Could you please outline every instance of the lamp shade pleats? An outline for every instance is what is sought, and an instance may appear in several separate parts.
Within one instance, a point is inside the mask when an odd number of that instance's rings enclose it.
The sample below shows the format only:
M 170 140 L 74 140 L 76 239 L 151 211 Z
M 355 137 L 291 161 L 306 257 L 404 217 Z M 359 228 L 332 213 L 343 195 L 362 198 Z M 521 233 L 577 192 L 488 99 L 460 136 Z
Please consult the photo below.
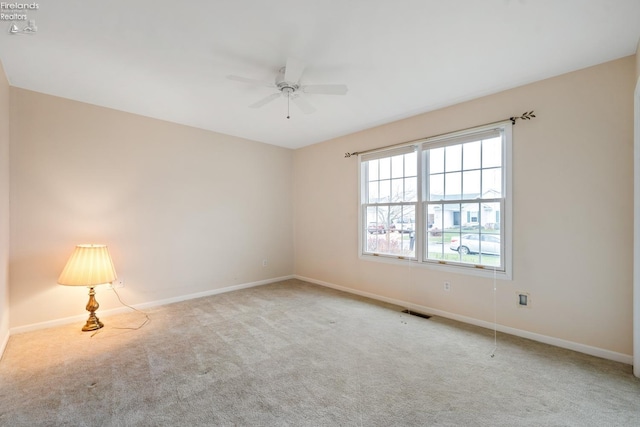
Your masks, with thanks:
M 62 285 L 75 286 L 92 286 L 109 283 L 113 282 L 117 277 L 114 265 L 106 245 L 78 245 L 71 255 L 58 279 L 58 283 Z

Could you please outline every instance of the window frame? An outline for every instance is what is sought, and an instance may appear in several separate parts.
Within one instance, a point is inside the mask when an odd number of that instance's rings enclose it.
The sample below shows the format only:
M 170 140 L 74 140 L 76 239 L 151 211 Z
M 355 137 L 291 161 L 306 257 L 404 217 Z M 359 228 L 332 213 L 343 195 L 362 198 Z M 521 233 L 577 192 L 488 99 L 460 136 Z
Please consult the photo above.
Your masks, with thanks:
M 414 256 L 410 257 L 406 256 L 383 253 L 369 252 L 365 251 L 364 238 L 368 236 L 369 219 L 367 209 L 372 208 L 378 209 L 387 207 L 390 211 L 394 208 L 399 208 L 403 213 L 405 207 L 411 207 L 413 211 L 414 226 L 417 222 L 417 216 L 419 212 L 420 195 L 422 189 L 419 154 L 414 143 L 390 149 L 381 151 L 376 151 L 370 154 L 358 156 L 360 165 L 364 162 L 389 158 L 402 155 L 414 153 L 416 157 L 416 171 L 415 200 L 411 201 L 407 200 L 397 201 L 390 200 L 385 202 L 378 201 L 374 202 L 370 201 L 369 192 L 370 189 L 368 184 L 372 182 L 368 178 L 369 171 L 360 167 L 359 173 L 360 195 L 359 222 L 360 226 L 359 239 L 359 252 L 361 255 L 394 259 L 417 261 L 417 250 L 414 250 Z M 409 177 L 404 173 L 401 179 L 405 180 Z M 378 177 L 377 182 L 380 182 L 386 179 Z M 399 218 L 406 219 L 404 212 Z M 399 179 L 391 176 L 389 180 Z M 414 229 L 414 234 L 417 235 L 417 230 Z M 389 194 L 393 194 L 392 188 Z M 406 192 L 402 194 L 406 197 Z M 386 217 L 389 219 L 390 215 Z M 389 226 L 392 224 L 385 224 Z
M 508 120 L 410 142 L 358 155 L 358 186 L 359 190 L 358 227 L 358 242 L 359 259 L 367 261 L 381 262 L 402 265 L 418 266 L 443 271 L 485 277 L 498 277 L 502 279 L 512 280 L 513 264 L 512 243 L 513 239 L 512 224 L 513 183 L 512 170 L 512 122 Z M 435 201 L 428 201 L 429 164 L 425 164 L 427 157 L 424 151 L 434 148 L 460 144 L 472 137 L 485 134 L 493 130 L 499 130 L 502 137 L 502 153 L 501 174 L 503 194 L 498 198 L 490 199 L 494 203 L 500 203 L 500 232 L 502 265 L 499 269 L 486 265 L 481 266 L 467 263 L 427 259 L 427 231 L 428 227 L 427 206 Z M 415 205 L 415 248 L 414 257 L 407 257 L 389 254 L 365 252 L 365 242 L 367 232 L 366 193 L 368 183 L 364 166 L 370 159 L 392 157 L 398 153 L 416 150 L 418 196 Z

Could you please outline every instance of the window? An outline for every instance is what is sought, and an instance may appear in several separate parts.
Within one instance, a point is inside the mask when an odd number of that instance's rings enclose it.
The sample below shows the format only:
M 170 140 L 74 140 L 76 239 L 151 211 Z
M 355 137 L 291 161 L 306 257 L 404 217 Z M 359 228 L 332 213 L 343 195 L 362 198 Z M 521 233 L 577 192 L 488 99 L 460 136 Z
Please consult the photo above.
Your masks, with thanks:
M 418 200 L 418 159 L 415 147 L 410 146 L 402 149 L 365 155 L 362 159 L 365 188 L 363 192 L 362 224 L 367 224 L 363 234 L 363 249 L 364 253 L 377 255 L 381 254 L 404 258 L 415 259 L 415 235 L 416 211 Z
M 400 147 L 360 155 L 361 188 L 361 254 L 366 257 L 374 256 L 391 260 L 410 260 L 421 264 L 458 269 L 498 271 L 510 277 L 510 220 L 511 216 L 510 177 L 511 122 L 500 124 L 423 140 Z

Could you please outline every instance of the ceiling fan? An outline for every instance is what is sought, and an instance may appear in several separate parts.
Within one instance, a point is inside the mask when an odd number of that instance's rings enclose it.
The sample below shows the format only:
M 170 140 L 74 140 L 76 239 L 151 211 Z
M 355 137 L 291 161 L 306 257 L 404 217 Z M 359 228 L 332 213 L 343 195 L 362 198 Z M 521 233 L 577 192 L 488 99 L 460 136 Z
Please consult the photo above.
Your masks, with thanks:
M 232 75 L 227 76 L 228 79 L 256 85 L 270 87 L 278 91 L 250 105 L 249 108 L 259 108 L 269 103 L 282 96 L 287 98 L 287 108 L 289 111 L 289 102 L 292 100 L 303 113 L 308 114 L 315 112 L 315 108 L 302 97 L 302 93 L 315 94 L 340 95 L 345 95 L 348 90 L 347 86 L 343 84 L 327 84 L 301 85 L 300 80 L 305 68 L 305 63 L 294 58 L 289 58 L 285 66 L 280 69 L 273 83 Z M 290 118 L 288 110 L 287 119 Z

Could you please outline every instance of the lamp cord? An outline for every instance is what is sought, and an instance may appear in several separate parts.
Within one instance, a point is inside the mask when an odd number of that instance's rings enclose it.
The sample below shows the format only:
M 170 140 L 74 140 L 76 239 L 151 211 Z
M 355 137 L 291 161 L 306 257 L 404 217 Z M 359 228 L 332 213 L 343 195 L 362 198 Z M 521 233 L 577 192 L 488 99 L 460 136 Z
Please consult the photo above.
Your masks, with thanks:
M 148 314 L 129 305 L 122 301 L 122 300 L 119 294 L 116 290 L 116 289 L 112 287 L 113 292 L 115 293 L 120 303 L 125 306 L 135 311 L 144 315 L 145 316 L 145 320 L 142 324 L 137 327 L 132 328 L 130 327 L 118 327 L 114 329 L 124 329 L 137 330 L 141 328 L 145 325 L 150 321 L 150 318 Z
M 112 327 L 113 329 L 128 330 L 139 330 L 144 326 L 151 320 L 148 314 L 129 305 L 124 302 L 121 298 L 119 294 L 114 287 L 111 287 L 111 290 L 116 294 L 117 298 L 122 305 L 132 310 L 142 314 L 146 317 L 143 323 L 136 327 Z M 103 330 L 99 329 L 90 336 L 92 337 Z

